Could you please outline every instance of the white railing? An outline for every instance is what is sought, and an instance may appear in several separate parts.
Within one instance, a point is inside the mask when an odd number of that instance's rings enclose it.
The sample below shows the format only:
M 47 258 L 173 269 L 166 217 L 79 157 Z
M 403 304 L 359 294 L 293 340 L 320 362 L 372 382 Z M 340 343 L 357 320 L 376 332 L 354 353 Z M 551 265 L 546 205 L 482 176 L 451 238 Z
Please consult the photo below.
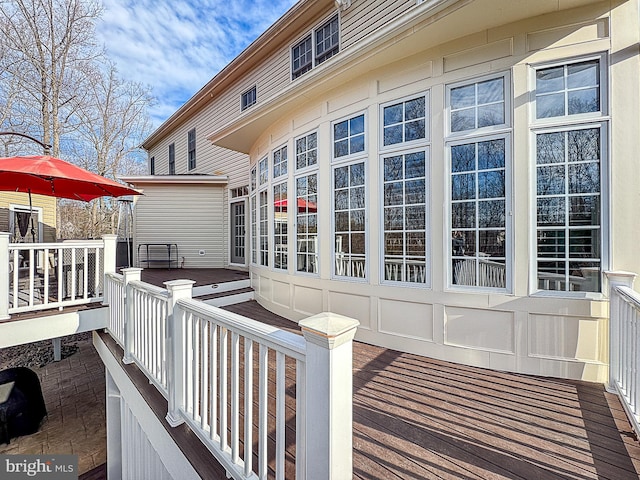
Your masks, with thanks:
M 632 289 L 635 274 L 624 272 L 606 272 L 609 283 L 610 317 L 610 351 L 609 390 L 617 392 L 636 433 L 640 435 L 640 295 Z
M 8 318 L 9 314 L 79 305 L 101 301 L 103 294 L 103 283 L 104 273 L 115 271 L 115 259 L 116 237 L 112 235 L 105 236 L 102 240 L 70 241 L 55 243 L 9 243 L 9 233 L 0 233 L 0 319 Z
M 125 297 L 107 296 L 112 312 L 109 329 L 112 335 L 123 334 L 124 361 L 133 360 L 168 399 L 167 421 L 172 427 L 185 423 L 200 438 L 231 477 L 238 479 L 266 479 L 272 468 L 277 479 L 351 478 L 352 474 L 352 341 L 358 321 L 326 312 L 301 321 L 303 335 L 294 334 L 206 304 L 191 298 L 193 281 L 186 280 L 166 282 L 167 290 L 155 288 L 139 281 L 140 269 L 124 269 L 122 276 L 108 275 L 107 284 L 123 282 Z M 287 438 L 285 431 L 295 414 L 295 471 L 286 472 Z
M 107 330 L 120 346 L 124 348 L 124 337 L 125 301 L 125 284 L 124 275 L 113 272 L 105 274 L 105 284 L 104 303 L 110 305 L 109 312 L 109 323 Z

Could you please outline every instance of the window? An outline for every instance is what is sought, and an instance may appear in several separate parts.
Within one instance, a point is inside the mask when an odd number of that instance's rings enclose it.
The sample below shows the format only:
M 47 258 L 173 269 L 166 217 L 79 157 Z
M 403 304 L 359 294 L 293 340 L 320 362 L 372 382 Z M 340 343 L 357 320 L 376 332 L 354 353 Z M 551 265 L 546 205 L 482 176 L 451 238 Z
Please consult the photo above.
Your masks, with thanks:
M 268 229 L 268 212 L 269 208 L 268 197 L 268 192 L 266 189 L 259 192 L 259 243 L 260 241 L 259 252 L 260 265 L 265 266 L 269 266 Z
M 288 161 L 287 146 L 284 146 L 274 151 L 273 156 L 273 174 L 274 178 L 275 178 L 288 174 Z
M 511 262 L 510 258 L 511 218 L 508 214 L 510 210 L 510 142 L 511 136 L 509 108 L 508 76 L 507 74 L 447 87 L 448 118 L 451 135 L 447 142 L 450 178 L 449 185 L 449 224 L 451 241 L 450 260 L 451 269 L 450 280 L 451 285 L 469 287 L 507 289 L 509 285 Z
M 169 145 L 169 175 L 175 175 L 175 143 L 174 145 L 173 143 Z
M 246 186 L 237 187 L 232 189 L 231 190 L 231 196 L 232 198 L 236 198 L 240 197 L 247 196 L 249 192 L 249 187 L 248 185 Z
M 548 118 L 560 116 L 599 112 L 601 108 L 600 95 L 600 70 L 598 59 L 536 70 L 536 88 L 535 92 L 536 114 L 536 119 Z
M 248 108 L 256 104 L 257 98 L 256 90 L 256 86 L 253 86 L 252 88 L 241 94 L 241 110 L 243 111 Z
M 536 263 L 537 289 L 548 291 L 563 291 L 601 292 L 604 255 L 607 250 L 603 230 L 603 214 L 607 200 L 604 194 L 607 152 L 607 124 L 602 118 L 605 113 L 604 98 L 605 69 L 601 57 L 559 65 L 539 67 L 535 69 L 535 91 L 532 97 L 535 103 L 535 117 L 534 121 L 536 189 L 535 195 L 536 215 Z
M 339 26 L 338 15 L 336 14 L 333 18 L 317 29 L 315 34 L 316 42 L 316 57 L 315 61 L 316 65 L 321 64 L 339 51 Z
M 268 170 L 268 158 L 266 157 L 260 161 L 258 165 L 258 175 L 259 185 L 261 186 L 265 185 L 268 181 L 269 177 Z
M 356 153 L 365 151 L 365 120 L 364 113 L 353 118 L 341 121 L 333 125 L 333 153 L 335 158 L 345 157 Z
M 317 225 L 318 221 L 317 204 L 317 195 L 318 191 L 317 176 L 316 172 L 308 175 L 302 176 L 296 178 L 296 224 L 297 272 L 318 273 L 318 261 L 317 252 L 318 232 Z
M 15 205 L 10 205 L 9 227 L 11 235 L 11 242 L 18 243 L 33 243 L 42 242 L 43 232 L 43 226 L 42 221 L 43 209 L 40 207 L 34 207 Z
M 366 218 L 365 214 L 366 204 L 366 186 L 365 161 L 352 164 L 334 167 L 334 189 L 334 275 L 343 277 L 366 278 Z
M 188 170 L 192 170 L 196 168 L 196 133 L 195 128 L 188 131 Z
M 340 33 L 339 30 L 339 18 L 337 14 L 327 21 L 307 35 L 292 47 L 291 52 L 291 58 L 292 80 L 298 78 L 316 66 L 324 62 L 339 52 Z
M 250 182 L 251 190 L 252 192 L 256 190 L 257 186 L 257 170 L 256 166 L 251 167 L 250 178 Z
M 506 220 L 507 186 L 506 161 L 508 147 L 506 137 L 488 140 L 452 145 L 450 149 L 451 179 L 451 224 L 453 285 L 506 288 L 506 252 L 507 224 Z
M 450 132 L 463 132 L 492 126 L 507 125 L 507 118 L 505 104 L 505 77 L 503 76 L 468 84 L 448 88 L 448 102 L 450 110 Z
M 274 268 L 283 269 L 287 269 L 288 263 L 288 242 L 287 193 L 287 183 L 281 183 L 273 186 L 273 204 L 274 216 L 273 220 L 274 234 Z
M 398 154 L 384 157 L 382 161 L 383 187 L 383 224 L 384 246 L 384 280 L 425 284 L 427 281 L 427 230 L 428 220 L 427 201 L 429 184 L 427 180 L 427 160 L 425 150 Z
M 150 175 L 155 175 L 155 157 L 151 157 L 150 160 Z
M 538 288 L 545 290 L 584 291 L 600 291 L 602 245 L 601 236 L 601 164 L 603 145 L 602 127 L 589 127 L 558 132 L 540 133 L 536 135 L 536 159 L 537 257 Z
M 258 233 L 257 210 L 257 196 L 253 195 L 250 199 L 250 216 L 251 226 L 250 224 L 251 232 L 251 262 L 257 265 L 258 257 Z
M 425 139 L 427 134 L 426 127 L 426 113 L 427 104 L 425 95 L 420 97 L 383 106 L 382 109 L 382 120 L 383 130 L 382 134 L 383 146 L 395 145 L 401 143 Z
M 296 79 L 311 69 L 313 64 L 312 53 L 312 42 L 311 35 L 306 37 L 292 48 L 292 79 Z
M 314 132 L 295 140 L 296 154 L 296 168 L 301 169 L 312 166 L 317 165 L 317 133 Z

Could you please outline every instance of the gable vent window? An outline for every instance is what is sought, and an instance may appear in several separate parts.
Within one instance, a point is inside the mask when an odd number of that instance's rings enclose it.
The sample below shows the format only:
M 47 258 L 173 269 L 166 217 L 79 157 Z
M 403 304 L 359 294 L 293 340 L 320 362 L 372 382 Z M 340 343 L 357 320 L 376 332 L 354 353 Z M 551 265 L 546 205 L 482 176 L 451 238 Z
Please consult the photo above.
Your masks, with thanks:
M 155 175 L 155 157 L 151 157 L 150 160 L 150 175 Z
M 250 107 L 256 104 L 257 99 L 256 86 L 254 86 L 245 92 L 241 96 L 241 110 L 245 110 Z
M 339 52 L 340 37 L 339 24 L 339 17 L 336 13 L 335 15 L 308 34 L 306 35 L 291 48 L 291 59 L 292 79 L 298 78 L 316 66 L 324 62 Z
M 196 133 L 195 128 L 188 132 L 188 170 L 192 170 L 196 168 Z

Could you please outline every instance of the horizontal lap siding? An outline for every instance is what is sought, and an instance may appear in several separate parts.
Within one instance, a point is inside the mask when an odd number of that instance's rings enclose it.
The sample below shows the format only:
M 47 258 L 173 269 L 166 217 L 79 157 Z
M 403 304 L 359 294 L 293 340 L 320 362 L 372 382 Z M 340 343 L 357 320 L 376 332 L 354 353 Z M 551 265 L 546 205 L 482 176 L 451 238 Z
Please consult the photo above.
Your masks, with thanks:
M 179 260 L 184 257 L 184 266 L 190 268 L 215 268 L 224 267 L 226 263 L 226 230 L 224 226 L 224 215 L 226 207 L 224 203 L 224 189 L 220 186 L 191 185 L 173 186 L 147 186 L 144 190 L 144 196 L 137 199 L 135 216 L 136 220 L 136 246 L 141 243 L 178 243 Z M 205 250 L 205 256 L 198 255 L 199 250 Z
M 353 2 L 352 6 L 345 10 L 341 15 L 341 48 L 344 50 L 352 46 L 374 31 L 383 27 L 389 22 L 393 21 L 409 9 L 416 6 L 416 0 L 392 0 L 394 1 L 376 2 Z
M 32 206 L 42 208 L 43 238 L 43 242 L 52 242 L 56 241 L 56 207 L 57 199 L 53 197 L 38 195 L 32 195 Z M 29 197 L 27 193 L 5 192 L 0 192 L 0 231 L 9 232 L 10 220 L 9 210 L 11 205 L 16 205 L 25 207 L 29 207 Z

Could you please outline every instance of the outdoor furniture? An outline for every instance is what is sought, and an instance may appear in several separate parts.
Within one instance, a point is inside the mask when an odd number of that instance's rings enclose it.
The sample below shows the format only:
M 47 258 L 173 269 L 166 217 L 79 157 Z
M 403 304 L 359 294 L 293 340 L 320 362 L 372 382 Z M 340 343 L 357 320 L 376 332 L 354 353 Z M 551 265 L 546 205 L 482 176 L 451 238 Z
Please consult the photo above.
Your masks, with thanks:
M 38 376 L 35 372 L 25 367 L 15 367 L 0 371 L 0 444 L 9 443 L 11 438 L 35 433 L 38 429 L 42 420 L 47 413 Z
M 171 269 L 174 262 L 175 262 L 175 267 L 178 268 L 178 246 L 174 243 L 141 243 L 138 245 L 137 252 L 138 266 L 145 265 L 149 267 L 152 265 L 167 264 L 167 268 Z M 141 247 L 146 256 L 141 259 Z

